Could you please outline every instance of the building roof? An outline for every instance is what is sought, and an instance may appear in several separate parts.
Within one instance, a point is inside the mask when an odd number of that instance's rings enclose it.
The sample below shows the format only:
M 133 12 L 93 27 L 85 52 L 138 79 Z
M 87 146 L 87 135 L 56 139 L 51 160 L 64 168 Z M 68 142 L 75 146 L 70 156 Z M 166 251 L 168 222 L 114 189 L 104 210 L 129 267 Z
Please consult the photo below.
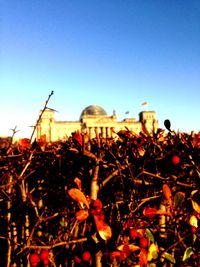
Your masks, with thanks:
M 84 116 L 98 116 L 105 115 L 103 116 L 107 115 L 106 111 L 101 107 L 97 105 L 89 105 L 91 106 L 87 106 L 82 112 L 80 116 L 81 119 Z

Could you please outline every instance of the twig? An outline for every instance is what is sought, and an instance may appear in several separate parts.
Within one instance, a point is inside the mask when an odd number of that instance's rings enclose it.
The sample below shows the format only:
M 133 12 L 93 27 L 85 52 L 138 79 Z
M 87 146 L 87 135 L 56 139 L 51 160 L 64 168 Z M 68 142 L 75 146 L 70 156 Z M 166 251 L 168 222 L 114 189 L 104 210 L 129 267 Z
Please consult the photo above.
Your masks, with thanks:
M 133 213 L 137 210 L 144 204 L 149 201 L 153 199 L 160 198 L 160 196 L 154 196 L 150 197 L 143 199 L 139 205 L 133 210 L 130 212 Z
M 119 170 L 118 169 L 116 170 L 105 179 L 104 180 L 102 183 L 102 186 L 106 186 L 104 185 L 110 181 L 110 180 L 118 174 Z
M 41 222 L 45 222 L 46 221 L 54 218 L 60 214 L 58 213 L 53 214 L 52 216 L 44 217 L 46 218 L 41 217 L 39 218 L 32 229 L 32 230 L 27 241 L 27 246 L 29 247 L 33 236 L 34 232 L 37 227 Z
M 14 136 L 18 131 L 16 130 L 17 126 L 16 125 L 14 129 L 12 129 L 13 133 L 11 137 L 11 139 L 9 143 L 9 145 L 7 149 L 6 154 L 10 154 L 9 153 L 11 149 L 12 144 Z
M 60 242 L 55 244 L 49 245 L 27 245 L 22 248 L 20 252 L 17 253 L 17 255 L 22 253 L 24 250 L 29 249 L 29 250 L 34 249 L 52 249 L 56 247 L 69 245 L 73 244 L 82 243 L 87 241 L 87 237 L 83 237 L 83 238 L 67 241 Z
M 167 178 L 160 176 L 161 175 L 151 173 L 146 171 L 142 171 L 136 178 L 140 177 L 142 175 L 147 175 L 151 176 L 155 178 L 157 178 L 161 180 L 166 180 L 164 181 L 169 180 L 169 177 L 165 177 Z
M 48 98 L 45 103 L 45 105 L 39 116 L 39 117 L 33 129 L 33 130 L 32 134 L 30 138 L 30 143 L 31 143 L 35 132 L 38 125 L 40 121 L 43 114 L 47 107 L 47 105 L 50 99 L 54 92 L 55 91 L 51 91 L 51 92 L 48 97 Z

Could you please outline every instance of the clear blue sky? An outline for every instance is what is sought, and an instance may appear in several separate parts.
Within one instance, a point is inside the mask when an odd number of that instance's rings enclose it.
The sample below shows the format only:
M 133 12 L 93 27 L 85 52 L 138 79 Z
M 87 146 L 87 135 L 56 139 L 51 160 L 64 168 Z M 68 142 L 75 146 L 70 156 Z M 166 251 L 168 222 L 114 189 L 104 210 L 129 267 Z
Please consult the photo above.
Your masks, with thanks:
M 0 0 L 0 135 L 11 134 L 10 128 L 17 126 L 19 136 L 31 136 L 31 130 L 29 126 L 34 125 L 49 93 L 55 90 L 48 106 L 59 111 L 56 116 L 57 120 L 78 120 L 81 112 L 85 107 L 91 104 L 97 104 L 103 107 L 110 116 L 115 109 L 119 121 L 123 119 L 127 110 L 130 116 L 138 119 L 138 115 L 142 108 L 141 104 L 146 101 L 150 104 L 147 109 L 156 111 L 160 127 L 164 128 L 163 121 L 170 118 L 172 125 L 172 129 L 187 132 L 200 130 L 200 0 L 67 0 Z

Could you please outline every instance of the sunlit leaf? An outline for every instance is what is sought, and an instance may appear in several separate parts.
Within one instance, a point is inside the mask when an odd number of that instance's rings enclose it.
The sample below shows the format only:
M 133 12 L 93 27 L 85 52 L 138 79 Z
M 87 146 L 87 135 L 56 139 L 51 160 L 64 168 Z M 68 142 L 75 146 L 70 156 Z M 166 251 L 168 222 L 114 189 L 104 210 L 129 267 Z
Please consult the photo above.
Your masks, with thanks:
M 148 251 L 148 257 L 147 255 L 148 261 L 152 261 L 150 260 L 155 259 L 158 257 L 158 253 L 159 249 L 157 245 L 154 243 L 153 243 L 149 246 Z
M 175 258 L 170 254 L 166 252 L 165 251 L 162 255 L 168 260 L 173 263 L 175 264 L 176 262 Z
M 140 248 L 140 247 L 133 244 L 123 244 L 117 247 L 117 248 L 119 251 L 123 251 L 126 255 L 130 255 L 133 251 L 134 252 L 141 249 Z
M 103 220 L 99 220 L 99 217 L 95 215 L 94 218 L 97 230 L 100 236 L 103 240 L 107 240 L 110 239 L 112 235 L 112 231 L 109 225 L 104 222 Z
M 185 199 L 185 193 L 181 192 L 177 192 L 175 195 L 174 200 L 174 205 L 176 209 L 177 207 L 182 205 Z
M 147 228 L 145 232 L 145 234 L 150 241 L 153 242 L 154 242 L 154 237 L 151 231 Z
M 75 188 L 70 188 L 72 189 L 68 190 L 68 194 L 69 194 L 71 198 L 78 202 L 81 206 L 82 208 L 85 206 L 83 205 L 84 203 L 89 210 L 89 204 L 85 196 L 80 190 Z
M 196 202 L 192 200 L 191 199 L 193 208 L 197 213 L 200 213 L 200 205 L 196 204 L 198 203 Z
M 194 215 L 192 215 L 189 220 L 189 224 L 192 226 L 198 227 L 198 220 L 196 216 Z
M 194 254 L 193 249 L 192 247 L 190 247 L 186 248 L 186 249 L 183 256 L 183 261 L 185 261 L 190 258 L 191 255 Z

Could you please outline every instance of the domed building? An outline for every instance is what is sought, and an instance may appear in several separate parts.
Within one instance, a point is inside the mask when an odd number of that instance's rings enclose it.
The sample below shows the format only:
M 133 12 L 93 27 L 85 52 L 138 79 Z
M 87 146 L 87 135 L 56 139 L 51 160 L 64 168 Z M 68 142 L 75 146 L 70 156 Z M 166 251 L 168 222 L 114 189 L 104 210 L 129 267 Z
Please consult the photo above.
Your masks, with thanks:
M 117 121 L 117 117 L 115 111 L 113 111 L 113 114 L 109 116 L 103 108 L 97 105 L 91 105 L 82 110 L 80 116 L 79 121 L 55 121 L 55 110 L 48 108 L 45 110 L 37 126 L 36 133 L 36 140 L 44 139 L 48 142 L 52 142 L 60 140 L 64 140 L 71 136 L 73 132 L 77 131 L 82 132 L 87 132 L 92 140 L 96 135 L 96 131 L 98 131 L 99 135 L 104 138 L 109 138 L 113 137 L 114 133 L 123 130 L 128 129 L 138 134 L 142 129 L 142 124 L 144 124 L 150 133 L 158 129 L 158 123 L 155 111 L 143 111 L 139 113 L 139 121 L 134 118 L 126 118 L 121 121 Z

